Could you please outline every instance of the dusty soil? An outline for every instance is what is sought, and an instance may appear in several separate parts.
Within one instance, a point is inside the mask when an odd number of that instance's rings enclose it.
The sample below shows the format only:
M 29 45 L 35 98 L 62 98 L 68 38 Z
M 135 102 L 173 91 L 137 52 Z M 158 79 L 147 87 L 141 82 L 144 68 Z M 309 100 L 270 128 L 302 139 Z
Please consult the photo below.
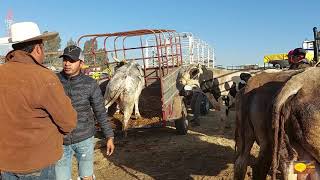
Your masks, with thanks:
M 201 118 L 201 126 L 197 127 L 191 127 L 188 135 L 177 135 L 174 127 L 145 129 L 133 129 L 128 132 L 128 137 L 124 139 L 119 137 L 115 139 L 116 151 L 111 157 L 106 157 L 106 152 L 102 142 L 98 142 L 96 147 L 94 166 L 97 179 L 115 179 L 120 180 L 143 179 L 177 179 L 181 180 L 188 179 L 233 179 L 234 145 L 233 134 L 234 128 L 234 112 L 231 113 L 231 117 L 230 128 L 225 128 L 219 119 L 219 112 L 211 112 Z M 73 179 L 75 179 L 77 174 L 76 167 L 76 163 L 74 160 L 73 173 Z M 257 155 L 258 149 L 256 145 L 251 154 Z M 249 167 L 246 179 L 250 179 L 251 171 Z M 250 160 L 250 164 L 254 159 L 253 155 Z

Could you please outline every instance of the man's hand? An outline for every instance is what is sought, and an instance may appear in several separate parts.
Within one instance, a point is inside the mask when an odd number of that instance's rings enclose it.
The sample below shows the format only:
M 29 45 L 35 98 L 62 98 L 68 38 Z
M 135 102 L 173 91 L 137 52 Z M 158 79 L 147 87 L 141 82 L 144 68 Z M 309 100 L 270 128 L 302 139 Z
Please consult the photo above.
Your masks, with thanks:
M 109 156 L 113 154 L 115 148 L 113 140 L 115 139 L 113 137 L 109 137 L 109 139 L 108 137 L 106 142 L 107 152 L 108 157 Z

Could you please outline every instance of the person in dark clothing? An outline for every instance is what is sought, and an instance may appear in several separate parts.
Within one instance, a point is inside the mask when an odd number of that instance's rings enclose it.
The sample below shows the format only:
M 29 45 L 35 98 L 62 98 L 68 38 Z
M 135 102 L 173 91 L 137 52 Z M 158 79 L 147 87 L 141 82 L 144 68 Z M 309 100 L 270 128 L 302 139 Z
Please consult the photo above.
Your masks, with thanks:
M 114 134 L 109 122 L 107 120 L 107 112 L 104 105 L 104 100 L 98 84 L 94 79 L 81 73 L 80 70 L 84 62 L 84 57 L 81 48 L 74 45 L 72 45 L 65 48 L 63 55 L 59 56 L 63 58 L 63 71 L 57 74 L 64 87 L 66 93 L 70 98 L 74 107 L 78 114 L 78 121 L 76 129 L 64 137 L 64 152 L 63 156 L 56 165 L 56 174 L 57 180 L 62 180 L 71 179 L 72 157 L 74 153 L 78 161 L 79 175 L 80 179 L 94 179 L 93 168 L 94 143 L 95 125 L 94 117 L 96 118 L 106 138 L 107 151 L 107 155 L 111 155 L 114 150 L 114 145 L 113 140 Z
M 206 100 L 206 96 L 200 91 L 195 90 L 194 89 L 193 94 L 191 101 L 191 107 L 193 115 L 193 119 L 191 121 L 192 125 L 195 126 L 200 126 L 200 121 L 199 117 L 201 114 L 201 112 L 202 108 L 206 108 L 202 106 L 203 102 L 204 104 Z
M 190 121 L 192 126 L 200 126 L 200 121 L 199 116 L 205 111 L 204 107 L 208 101 L 206 95 L 202 92 L 200 88 L 196 87 L 186 86 L 184 87 L 185 95 L 186 97 L 190 99 L 190 106 L 192 111 L 193 117 L 192 121 L 191 119 Z
M 289 69 L 298 69 L 303 68 L 310 67 L 310 65 L 308 61 L 305 57 L 306 55 L 306 51 L 304 49 L 300 48 L 295 48 L 297 49 L 292 50 L 288 53 L 288 57 L 289 65 L 290 63 Z

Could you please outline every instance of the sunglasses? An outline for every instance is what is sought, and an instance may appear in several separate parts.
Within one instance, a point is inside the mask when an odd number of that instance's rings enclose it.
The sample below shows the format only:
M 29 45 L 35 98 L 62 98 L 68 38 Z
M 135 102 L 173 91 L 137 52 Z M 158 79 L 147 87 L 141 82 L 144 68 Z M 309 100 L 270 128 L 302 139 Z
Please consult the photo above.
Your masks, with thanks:
M 80 60 L 75 60 L 68 58 L 63 58 L 63 61 L 66 62 L 67 62 L 67 61 L 71 63 L 74 63 Z

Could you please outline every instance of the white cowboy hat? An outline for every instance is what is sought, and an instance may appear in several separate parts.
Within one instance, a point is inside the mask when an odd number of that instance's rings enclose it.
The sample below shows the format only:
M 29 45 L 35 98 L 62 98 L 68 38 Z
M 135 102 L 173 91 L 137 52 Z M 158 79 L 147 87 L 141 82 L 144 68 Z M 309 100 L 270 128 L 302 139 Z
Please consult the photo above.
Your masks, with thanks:
M 37 24 L 33 22 L 19 22 L 21 23 L 16 23 L 12 24 L 10 29 L 11 35 L 10 37 L 6 37 L 0 38 L 0 44 L 14 44 L 19 43 L 32 41 L 37 40 L 41 40 L 46 41 L 54 38 L 59 34 L 56 32 L 47 32 L 42 34 L 41 35 L 40 30 Z

